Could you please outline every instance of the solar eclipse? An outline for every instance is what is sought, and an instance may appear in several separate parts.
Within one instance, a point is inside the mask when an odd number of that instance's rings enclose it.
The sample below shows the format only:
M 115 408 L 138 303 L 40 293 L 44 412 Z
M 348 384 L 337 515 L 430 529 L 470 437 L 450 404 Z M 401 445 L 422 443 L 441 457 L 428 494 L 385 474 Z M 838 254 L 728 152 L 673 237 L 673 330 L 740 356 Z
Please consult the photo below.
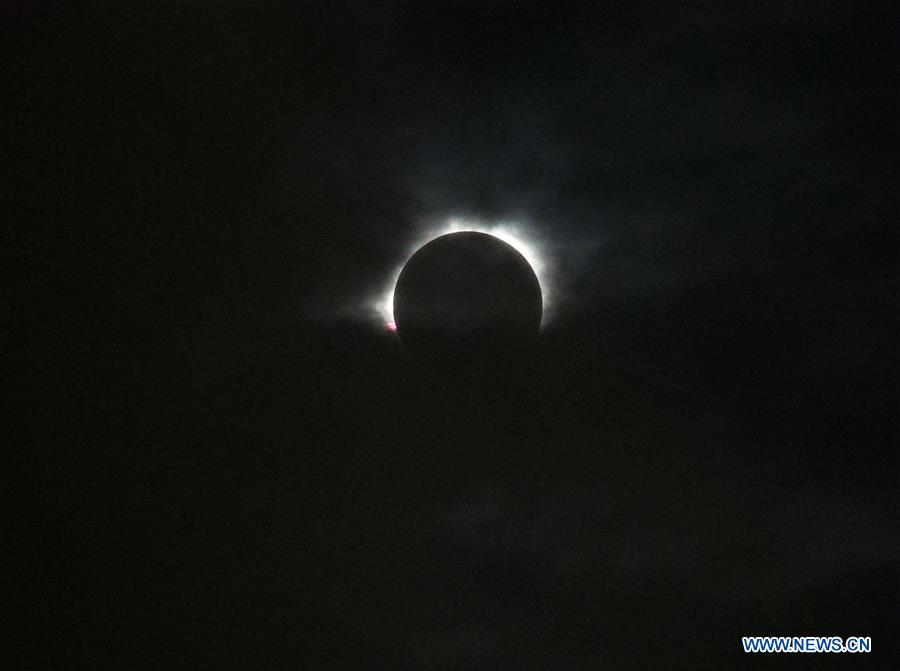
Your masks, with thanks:
M 502 357 L 521 351 L 531 343 L 540 328 L 542 312 L 542 296 L 539 280 L 525 257 L 511 245 L 487 233 L 468 231 L 445 234 L 421 247 L 404 266 L 396 285 L 393 306 L 395 326 L 403 342 L 412 353 L 423 357 L 444 360 L 466 359 L 488 355 L 492 358 Z

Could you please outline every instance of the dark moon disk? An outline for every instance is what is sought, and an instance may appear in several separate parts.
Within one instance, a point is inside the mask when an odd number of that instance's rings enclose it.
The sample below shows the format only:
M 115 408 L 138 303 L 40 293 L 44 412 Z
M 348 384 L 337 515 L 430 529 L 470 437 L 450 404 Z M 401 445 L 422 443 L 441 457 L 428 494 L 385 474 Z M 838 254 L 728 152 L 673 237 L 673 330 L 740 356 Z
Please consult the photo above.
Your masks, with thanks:
M 506 359 L 525 351 L 536 338 L 542 318 L 542 295 L 538 279 L 528 262 L 513 246 L 491 235 L 478 232 L 458 232 L 441 236 L 427 243 L 413 255 L 402 270 L 395 288 L 393 309 L 397 331 L 403 343 L 413 354 L 435 361 L 457 361 L 483 358 Z

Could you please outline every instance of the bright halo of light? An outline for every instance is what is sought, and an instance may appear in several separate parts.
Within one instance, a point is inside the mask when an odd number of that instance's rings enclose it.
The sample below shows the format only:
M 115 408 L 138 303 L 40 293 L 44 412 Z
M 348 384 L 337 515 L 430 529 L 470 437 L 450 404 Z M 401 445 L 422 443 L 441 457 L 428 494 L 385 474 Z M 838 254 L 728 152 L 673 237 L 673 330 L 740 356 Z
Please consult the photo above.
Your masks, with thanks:
M 528 262 L 538 279 L 541 288 L 543 316 L 541 326 L 546 322 L 548 309 L 551 305 L 550 294 L 549 260 L 540 250 L 538 245 L 530 239 L 522 226 L 513 223 L 503 222 L 488 224 L 468 219 L 450 218 L 443 226 L 431 231 L 413 244 L 403 262 L 395 269 L 385 290 L 374 302 L 373 307 L 387 330 L 394 332 L 396 328 L 393 312 L 394 292 L 400 274 L 407 261 L 416 251 L 429 242 L 446 234 L 458 232 L 477 232 L 489 234 L 505 242 L 517 250 Z

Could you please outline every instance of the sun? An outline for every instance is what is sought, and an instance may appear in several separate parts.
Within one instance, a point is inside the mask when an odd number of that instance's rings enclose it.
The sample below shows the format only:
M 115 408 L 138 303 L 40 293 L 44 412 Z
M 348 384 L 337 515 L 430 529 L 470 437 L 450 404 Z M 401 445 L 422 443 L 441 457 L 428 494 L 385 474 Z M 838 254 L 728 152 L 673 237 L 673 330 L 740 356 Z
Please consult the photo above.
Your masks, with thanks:
M 396 332 L 396 326 L 393 313 L 394 292 L 400 274 L 408 259 L 421 247 L 436 238 L 450 233 L 463 232 L 477 232 L 489 234 L 507 243 L 517 250 L 528 262 L 539 280 L 542 296 L 542 305 L 545 318 L 542 322 L 543 327 L 551 303 L 550 284 L 550 263 L 538 244 L 529 236 L 525 227 L 519 224 L 507 222 L 487 223 L 469 219 L 451 218 L 438 227 L 429 231 L 410 246 L 406 255 L 392 273 L 385 289 L 375 300 L 373 306 L 376 316 L 387 331 Z

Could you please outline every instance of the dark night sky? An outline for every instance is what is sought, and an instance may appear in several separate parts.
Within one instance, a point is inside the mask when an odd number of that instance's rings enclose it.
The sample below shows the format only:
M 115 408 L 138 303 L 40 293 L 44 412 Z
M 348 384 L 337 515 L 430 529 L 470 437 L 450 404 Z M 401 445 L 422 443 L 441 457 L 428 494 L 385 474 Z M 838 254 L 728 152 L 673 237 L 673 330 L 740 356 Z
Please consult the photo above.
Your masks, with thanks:
M 603 6 L 495 1 L 478 3 L 9 3 L 1 12 L 5 93 L 4 230 L 9 418 L 5 425 L 4 632 L 2 669 L 547 669 L 853 667 L 896 668 L 898 624 L 896 298 L 896 12 L 889 2 L 764 2 Z M 418 365 L 366 309 L 422 228 L 451 216 L 525 222 L 552 263 L 555 309 L 540 338 L 538 355 L 490 378 L 440 374 Z M 754 634 L 873 636 L 872 656 L 744 656 L 739 637 Z

